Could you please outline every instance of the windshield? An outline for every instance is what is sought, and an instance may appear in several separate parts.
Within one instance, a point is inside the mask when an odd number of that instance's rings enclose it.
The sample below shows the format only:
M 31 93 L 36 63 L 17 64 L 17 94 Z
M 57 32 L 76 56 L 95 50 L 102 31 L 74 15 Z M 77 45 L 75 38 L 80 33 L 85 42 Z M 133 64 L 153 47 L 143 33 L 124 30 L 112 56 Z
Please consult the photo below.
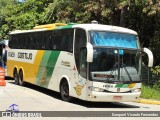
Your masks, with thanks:
M 93 61 L 90 65 L 89 70 L 90 68 L 90 78 L 91 80 L 111 82 L 118 81 L 127 81 L 131 82 L 136 81 L 140 81 L 140 71 L 141 59 L 140 54 L 138 50 L 121 49 L 113 48 L 104 48 L 94 47 L 94 56 Z
M 91 44 L 95 46 L 105 46 L 116 47 L 127 48 L 136 49 L 140 46 L 137 43 L 137 39 L 136 35 L 122 33 L 118 33 L 105 31 L 90 31 L 89 34 Z

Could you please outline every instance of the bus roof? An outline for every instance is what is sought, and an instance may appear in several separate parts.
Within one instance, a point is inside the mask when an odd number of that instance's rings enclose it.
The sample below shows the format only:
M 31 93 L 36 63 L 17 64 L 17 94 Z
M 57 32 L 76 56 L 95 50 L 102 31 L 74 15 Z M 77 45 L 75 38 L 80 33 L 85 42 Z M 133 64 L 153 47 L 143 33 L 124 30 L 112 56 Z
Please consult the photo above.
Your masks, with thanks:
M 116 32 L 125 33 L 137 35 L 137 32 L 133 31 L 133 30 L 121 27 L 109 25 L 95 24 L 74 24 L 76 23 L 72 24 L 74 23 L 69 24 L 57 23 L 53 24 L 40 25 L 35 27 L 31 30 L 17 30 L 10 33 L 11 34 L 15 34 L 24 33 L 33 32 L 44 31 L 58 29 L 76 28 L 81 28 L 86 30 L 87 31 L 93 30 L 98 31 L 105 31 Z
M 66 26 L 68 24 L 60 23 L 55 23 L 53 24 L 49 24 L 36 26 L 32 29 L 43 29 L 52 30 L 58 27 L 62 26 Z
M 16 30 L 11 32 L 10 34 L 14 34 L 27 33 L 35 32 L 42 31 L 46 31 L 46 29 L 34 29 L 36 30 L 33 29 L 31 30 Z
M 57 28 L 58 27 L 62 26 L 66 26 L 68 24 L 60 23 L 55 23 L 53 24 L 48 24 L 35 26 L 33 29 L 29 30 L 16 30 L 11 32 L 10 34 L 15 34 L 24 33 L 35 32 L 42 31 L 53 30 Z
M 76 24 L 78 25 L 74 25 L 73 28 L 82 28 L 88 31 L 92 30 L 99 31 L 105 31 L 116 32 L 125 33 L 137 35 L 137 32 L 133 31 L 133 30 L 121 27 L 108 25 L 96 24 Z

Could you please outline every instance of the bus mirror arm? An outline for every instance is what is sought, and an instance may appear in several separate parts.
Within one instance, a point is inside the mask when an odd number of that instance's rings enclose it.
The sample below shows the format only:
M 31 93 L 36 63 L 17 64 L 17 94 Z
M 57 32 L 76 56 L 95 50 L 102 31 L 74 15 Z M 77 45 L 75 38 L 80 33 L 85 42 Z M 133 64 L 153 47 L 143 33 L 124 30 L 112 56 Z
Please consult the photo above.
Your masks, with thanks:
M 87 62 L 93 62 L 93 46 L 89 43 L 88 42 L 86 46 L 87 50 Z
M 143 48 L 142 51 L 146 53 L 148 56 L 148 67 L 153 67 L 153 55 L 151 51 L 147 48 Z

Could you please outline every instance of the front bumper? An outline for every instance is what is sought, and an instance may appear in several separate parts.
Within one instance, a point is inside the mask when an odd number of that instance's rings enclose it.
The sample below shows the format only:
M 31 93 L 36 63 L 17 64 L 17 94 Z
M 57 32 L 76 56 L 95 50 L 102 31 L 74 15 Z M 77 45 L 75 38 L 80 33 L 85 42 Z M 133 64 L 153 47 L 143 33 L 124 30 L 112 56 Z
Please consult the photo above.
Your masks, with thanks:
M 92 91 L 92 93 L 87 95 L 87 101 L 102 102 L 130 102 L 138 100 L 140 96 L 141 92 L 129 93 L 113 93 L 99 92 Z

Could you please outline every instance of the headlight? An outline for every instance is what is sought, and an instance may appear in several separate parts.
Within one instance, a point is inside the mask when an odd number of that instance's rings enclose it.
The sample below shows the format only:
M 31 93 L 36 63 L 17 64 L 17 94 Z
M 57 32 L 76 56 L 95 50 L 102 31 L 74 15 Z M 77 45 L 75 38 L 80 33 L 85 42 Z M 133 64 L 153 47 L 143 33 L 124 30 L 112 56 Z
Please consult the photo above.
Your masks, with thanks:
M 132 92 L 140 92 L 141 90 L 141 88 L 136 88 L 138 89 L 133 89 Z
M 89 88 L 89 90 L 99 92 L 103 92 L 104 90 L 104 89 L 91 86 L 87 88 Z

